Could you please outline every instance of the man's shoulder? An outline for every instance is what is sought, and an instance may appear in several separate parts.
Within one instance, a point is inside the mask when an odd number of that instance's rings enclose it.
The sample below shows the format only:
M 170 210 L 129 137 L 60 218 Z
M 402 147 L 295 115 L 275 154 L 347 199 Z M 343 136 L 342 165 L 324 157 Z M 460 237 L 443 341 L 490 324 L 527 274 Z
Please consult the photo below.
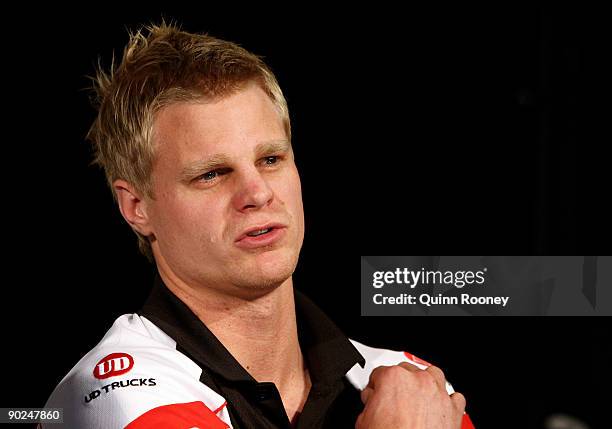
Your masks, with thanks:
M 60 383 L 58 387 L 63 385 L 76 383 L 87 384 L 96 380 L 103 380 L 127 373 L 167 370 L 180 370 L 199 378 L 201 370 L 197 365 L 183 355 L 177 352 L 175 341 L 145 318 L 135 314 L 125 314 L 116 319 L 114 323 L 97 345 L 78 361 Z
M 143 415 L 172 414 L 176 414 L 176 407 L 181 407 L 182 412 L 203 414 L 202 408 L 221 411 L 224 399 L 199 381 L 202 370 L 197 364 L 176 349 L 176 342 L 144 317 L 129 313 L 118 318 L 100 342 L 73 367 L 51 394 L 45 407 L 64 408 L 64 422 L 75 427 L 124 427 Z

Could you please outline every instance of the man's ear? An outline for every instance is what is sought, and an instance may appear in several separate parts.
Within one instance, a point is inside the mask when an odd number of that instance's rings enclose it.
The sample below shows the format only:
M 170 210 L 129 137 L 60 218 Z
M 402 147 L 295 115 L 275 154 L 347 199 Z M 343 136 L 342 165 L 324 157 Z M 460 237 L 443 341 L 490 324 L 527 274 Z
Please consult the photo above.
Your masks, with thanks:
M 152 226 L 149 219 L 147 203 L 143 197 L 136 190 L 130 183 L 124 180 L 118 179 L 113 182 L 113 188 L 116 194 L 120 212 L 129 225 L 144 236 L 148 236 L 153 233 Z

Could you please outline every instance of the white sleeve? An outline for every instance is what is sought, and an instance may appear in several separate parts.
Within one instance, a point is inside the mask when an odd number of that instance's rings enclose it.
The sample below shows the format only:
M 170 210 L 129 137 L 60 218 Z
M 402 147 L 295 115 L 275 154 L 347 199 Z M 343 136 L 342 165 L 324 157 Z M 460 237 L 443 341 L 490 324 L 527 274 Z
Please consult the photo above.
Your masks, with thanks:
M 124 320 L 118 320 L 109 334 L 72 369 L 54 390 L 45 407 L 63 409 L 63 424 L 41 424 L 42 429 L 72 428 L 103 429 L 125 428 L 134 429 L 157 427 L 161 423 L 164 428 L 187 428 L 198 427 L 216 429 L 231 428 L 231 423 L 224 398 L 199 381 L 202 369 L 186 356 L 176 350 L 175 344 L 169 337 L 160 342 L 160 332 L 154 332 L 156 339 L 149 334 L 156 328 L 145 319 L 133 315 Z

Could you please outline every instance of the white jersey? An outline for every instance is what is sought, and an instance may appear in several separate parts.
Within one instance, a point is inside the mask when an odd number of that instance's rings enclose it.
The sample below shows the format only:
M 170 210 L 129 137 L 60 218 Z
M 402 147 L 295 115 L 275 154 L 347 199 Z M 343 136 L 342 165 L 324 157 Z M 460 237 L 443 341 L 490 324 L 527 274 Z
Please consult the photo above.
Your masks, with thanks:
M 145 317 L 137 314 L 127 314 L 118 318 L 100 342 L 76 364 L 58 385 L 47 402 L 46 407 L 63 408 L 63 427 L 74 428 L 126 428 L 130 429 L 158 427 L 171 428 L 233 428 L 228 411 L 226 399 L 199 381 L 203 369 L 176 348 L 176 342 Z M 408 362 L 424 369 L 428 364 L 407 353 L 368 347 L 355 341 L 351 341 L 365 360 L 365 367 L 356 364 L 345 376 L 355 388 L 362 390 L 368 383 L 371 371 L 378 366 Z M 42 424 L 43 428 L 53 429 L 61 425 Z M 464 428 L 471 428 L 468 421 L 467 416 Z M 452 394 L 452 387 L 447 385 L 448 392 Z

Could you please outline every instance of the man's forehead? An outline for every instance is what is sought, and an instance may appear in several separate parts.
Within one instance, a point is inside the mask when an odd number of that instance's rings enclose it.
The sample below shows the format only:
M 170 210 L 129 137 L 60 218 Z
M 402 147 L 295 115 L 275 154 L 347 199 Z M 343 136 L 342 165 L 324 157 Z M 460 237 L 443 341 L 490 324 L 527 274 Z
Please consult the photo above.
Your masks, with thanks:
M 247 116 L 261 120 L 274 119 L 282 122 L 278 111 L 270 98 L 259 85 L 250 84 L 237 91 L 212 98 L 203 96 L 199 98 L 190 100 L 178 100 L 167 104 L 155 112 L 153 124 L 157 133 L 174 135 L 178 132 L 199 132 L 203 129 L 209 130 L 223 130 L 229 125 L 236 123 L 236 119 Z
M 211 155 L 225 150 L 230 146 L 238 145 L 243 147 L 286 138 L 286 131 L 281 116 L 268 96 L 257 86 L 249 86 L 248 88 L 232 95 L 215 100 L 198 100 L 174 103 L 166 106 L 156 113 L 153 125 L 153 138 L 156 148 L 162 151 L 176 151 L 183 155 L 207 153 Z

